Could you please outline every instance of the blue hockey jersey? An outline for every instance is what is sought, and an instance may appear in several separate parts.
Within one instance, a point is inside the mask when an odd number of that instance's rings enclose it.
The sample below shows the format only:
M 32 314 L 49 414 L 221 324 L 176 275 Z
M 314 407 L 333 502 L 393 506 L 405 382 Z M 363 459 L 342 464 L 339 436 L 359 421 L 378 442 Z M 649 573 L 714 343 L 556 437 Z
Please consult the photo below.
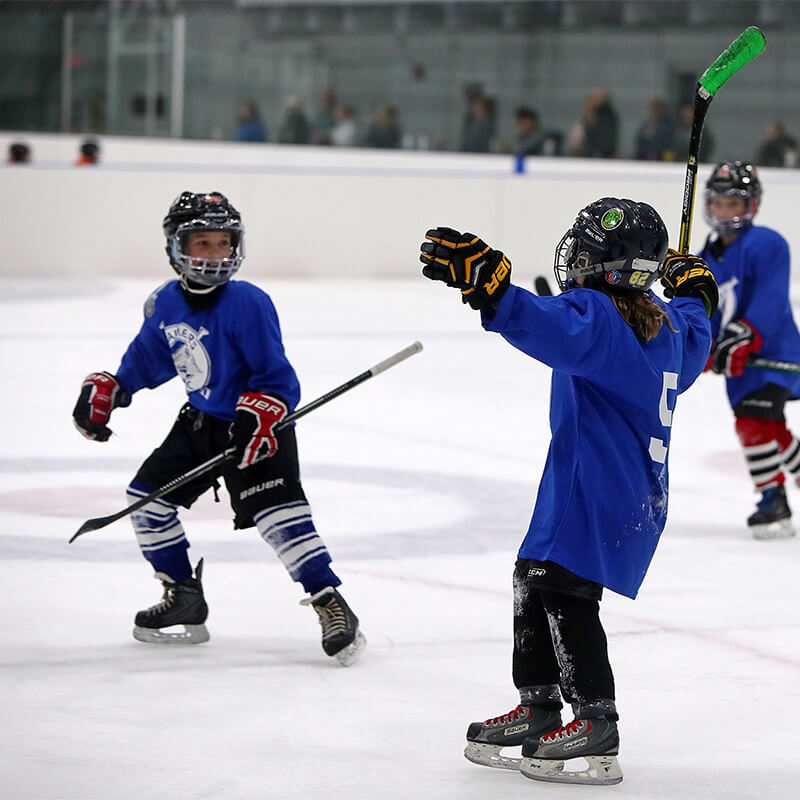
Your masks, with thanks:
M 712 319 L 712 332 L 715 340 L 731 320 L 744 318 L 756 328 L 763 337 L 763 345 L 757 355 L 764 358 L 800 363 L 800 334 L 794 321 L 789 299 L 790 257 L 788 243 L 779 233 L 766 227 L 754 226 L 744 232 L 726 248 L 719 261 L 712 255 L 710 242 L 706 245 L 700 254 L 714 274 L 719 286 L 720 298 L 718 309 Z M 734 406 L 747 395 L 770 382 L 786 387 L 794 398 L 800 397 L 800 375 L 769 370 L 745 369 L 743 376 L 727 378 L 726 386 L 730 404 Z
M 554 297 L 539 297 L 512 285 L 503 297 L 493 319 L 483 316 L 484 329 L 498 332 L 515 347 L 553 368 L 550 414 L 552 438 L 530 525 L 518 556 L 551 561 L 623 595 L 635 597 L 648 568 L 666 521 L 668 484 L 667 456 L 676 397 L 693 383 L 706 364 L 711 342 L 711 328 L 702 302 L 695 298 L 677 298 L 667 304 L 652 296 L 667 311 L 674 333 L 665 323 L 656 337 L 643 345 L 606 295 L 596 290 L 574 289 Z
M 285 354 L 277 314 L 269 295 L 247 281 L 231 281 L 219 290 L 209 308 L 193 312 L 185 300 L 178 281 L 172 280 L 156 290 L 145 302 L 143 326 L 124 354 L 115 376 L 131 394 L 143 388 L 155 388 L 178 374 L 183 379 L 189 400 L 194 407 L 212 416 L 227 420 L 233 420 L 237 399 L 244 391 L 263 392 L 280 396 L 292 411 L 299 401 L 300 389 L 297 377 Z

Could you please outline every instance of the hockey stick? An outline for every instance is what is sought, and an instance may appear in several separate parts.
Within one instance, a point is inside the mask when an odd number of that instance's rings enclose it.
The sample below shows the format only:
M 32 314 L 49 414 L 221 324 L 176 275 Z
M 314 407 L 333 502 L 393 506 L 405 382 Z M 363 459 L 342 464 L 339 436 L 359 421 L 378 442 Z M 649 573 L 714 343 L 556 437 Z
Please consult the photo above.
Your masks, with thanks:
M 232 457 L 233 449 L 228 449 L 150 493 L 122 510 L 111 515 L 87 520 L 68 541 L 71 543 L 82 534 L 100 529 L 132 513 L 152 501 L 162 497 L 180 486 L 217 468 Z M 419 352 L 423 349 L 421 342 L 417 341 L 400 351 L 288 415 L 275 426 L 275 432 L 282 430 L 293 422 L 371 378 Z
M 698 164 L 697 162 L 703 125 L 710 103 L 721 87 L 744 66 L 758 56 L 765 48 L 765 37 L 757 27 L 748 27 L 705 71 L 698 81 L 694 103 L 694 112 L 689 147 L 681 216 L 681 224 L 678 251 L 686 255 L 689 251 Z
M 762 358 L 752 355 L 747 358 L 746 367 L 750 368 L 765 369 L 800 374 L 800 364 L 796 363 Z
M 542 297 L 549 296 L 553 296 L 553 292 L 546 278 L 542 276 L 537 276 L 534 280 L 534 287 L 537 295 Z

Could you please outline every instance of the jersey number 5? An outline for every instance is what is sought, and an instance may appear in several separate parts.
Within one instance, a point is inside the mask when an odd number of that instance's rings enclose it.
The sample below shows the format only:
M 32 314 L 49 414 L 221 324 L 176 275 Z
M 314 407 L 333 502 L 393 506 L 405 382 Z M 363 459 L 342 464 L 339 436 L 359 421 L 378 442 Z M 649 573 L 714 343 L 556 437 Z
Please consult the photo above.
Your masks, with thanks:
M 668 405 L 668 390 L 677 390 L 678 382 L 678 374 L 673 372 L 662 372 L 663 380 L 659 406 L 659 416 L 661 424 L 666 428 L 671 427 L 672 421 L 672 411 Z M 664 444 L 664 440 L 651 436 L 649 446 L 649 454 L 654 461 L 662 464 L 666 462 L 668 446 Z

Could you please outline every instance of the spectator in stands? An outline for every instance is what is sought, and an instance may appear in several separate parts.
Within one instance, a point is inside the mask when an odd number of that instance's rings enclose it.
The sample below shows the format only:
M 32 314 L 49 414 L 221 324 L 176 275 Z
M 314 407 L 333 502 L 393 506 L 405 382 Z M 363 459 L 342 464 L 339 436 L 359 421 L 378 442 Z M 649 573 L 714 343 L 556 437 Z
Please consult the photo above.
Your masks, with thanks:
M 31 152 L 30 148 L 26 143 L 20 142 L 12 142 L 9 146 L 7 163 L 12 164 L 21 164 L 30 163 L 31 159 Z
M 236 117 L 237 123 L 236 140 L 242 142 L 264 142 L 268 141 L 268 136 L 267 129 L 260 116 L 259 110 L 255 102 L 251 100 L 245 100 L 240 103 L 238 107 Z
M 684 162 L 688 156 L 688 151 L 691 134 L 694 111 L 693 102 L 681 103 L 678 108 L 676 124 L 674 128 L 671 147 L 664 154 L 664 160 Z M 713 157 L 715 138 L 707 123 L 703 127 L 698 157 L 699 163 L 709 163 Z
M 79 148 L 79 156 L 74 166 L 80 166 L 95 165 L 99 163 L 100 159 L 100 149 L 99 142 L 93 138 L 86 138 L 81 144 Z
M 312 140 L 313 144 L 328 145 L 332 144 L 332 132 L 336 123 L 336 109 L 338 102 L 336 91 L 329 87 L 322 90 L 320 94 L 318 108 L 313 121 Z
M 520 106 L 515 110 L 515 137 L 512 148 L 513 154 L 518 157 L 530 155 L 537 156 L 546 156 L 561 155 L 562 135 L 559 131 L 545 130 L 541 128 L 538 112 L 530 107 Z
M 352 147 L 358 145 L 358 130 L 355 110 L 352 106 L 338 101 L 333 110 L 334 122 L 333 126 L 330 132 L 330 143 L 336 146 L 341 146 Z
M 619 124 L 618 114 L 612 103 L 609 91 L 603 87 L 597 87 L 587 95 L 581 115 L 569 132 L 567 144 L 569 154 L 577 157 L 602 158 L 612 158 L 616 156 L 618 144 Z
M 364 144 L 368 147 L 383 148 L 399 148 L 402 140 L 402 130 L 399 119 L 399 114 L 396 107 L 389 104 L 383 104 L 376 109 L 371 123 L 367 131 Z
M 495 127 L 493 116 L 495 105 L 493 100 L 484 96 L 476 96 L 470 102 L 462 132 L 461 150 L 465 152 L 484 153 L 490 152 L 492 138 Z
M 666 104 L 661 97 L 649 97 L 646 101 L 646 109 L 645 118 L 638 130 L 635 141 L 635 158 L 641 160 L 652 160 L 657 161 L 670 160 L 674 138 L 674 122 L 668 114 Z
M 766 125 L 765 132 L 766 137 L 759 147 L 756 162 L 759 166 L 786 167 L 793 167 L 797 165 L 798 159 L 797 141 L 788 135 L 783 124 L 779 121 L 772 121 Z
M 311 136 L 311 126 L 306 116 L 302 100 L 296 96 L 290 96 L 287 100 L 283 119 L 280 125 L 278 133 L 278 141 L 282 143 L 295 144 L 308 144 Z

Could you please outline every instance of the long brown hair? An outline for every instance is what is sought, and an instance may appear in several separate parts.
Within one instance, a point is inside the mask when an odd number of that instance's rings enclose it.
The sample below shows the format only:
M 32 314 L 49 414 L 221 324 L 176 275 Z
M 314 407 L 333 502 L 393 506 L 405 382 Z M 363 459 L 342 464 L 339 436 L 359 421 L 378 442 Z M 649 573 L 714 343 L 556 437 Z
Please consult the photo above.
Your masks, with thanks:
M 632 329 L 642 343 L 646 343 L 655 337 L 659 332 L 663 323 L 667 324 L 671 331 L 676 332 L 665 310 L 651 300 L 649 295 L 641 292 L 612 293 L 606 292 L 614 303 L 620 315 Z

